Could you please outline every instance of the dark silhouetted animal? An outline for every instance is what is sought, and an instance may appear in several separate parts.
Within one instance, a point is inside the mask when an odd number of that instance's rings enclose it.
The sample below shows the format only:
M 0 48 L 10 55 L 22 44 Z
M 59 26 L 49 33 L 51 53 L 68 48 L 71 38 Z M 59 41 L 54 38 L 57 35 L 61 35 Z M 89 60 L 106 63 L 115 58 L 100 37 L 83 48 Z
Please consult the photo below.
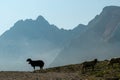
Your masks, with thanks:
M 88 61 L 83 63 L 82 66 L 82 70 L 85 71 L 88 69 L 86 68 L 92 68 L 92 72 L 93 71 L 95 66 L 98 61 L 99 60 L 95 59 L 92 61 Z
M 115 63 L 119 63 L 120 66 L 120 58 L 112 58 L 109 63 L 108 65 L 111 65 L 113 68 L 113 66 Z
M 28 64 L 32 64 L 31 65 L 34 69 L 35 71 L 35 67 L 40 67 L 40 69 L 43 69 L 44 65 L 44 62 L 42 60 L 38 60 L 34 61 L 32 59 L 28 58 L 26 61 L 30 63 Z

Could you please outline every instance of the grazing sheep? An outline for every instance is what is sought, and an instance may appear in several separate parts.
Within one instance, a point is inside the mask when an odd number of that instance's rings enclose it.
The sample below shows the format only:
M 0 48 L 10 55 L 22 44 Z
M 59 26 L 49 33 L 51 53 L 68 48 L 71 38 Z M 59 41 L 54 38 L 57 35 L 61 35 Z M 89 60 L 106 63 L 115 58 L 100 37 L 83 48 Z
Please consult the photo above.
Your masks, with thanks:
M 93 72 L 95 66 L 98 61 L 97 59 L 92 60 L 94 61 L 89 61 L 88 63 L 88 61 L 83 63 L 82 66 L 83 64 L 82 69 L 84 72 L 87 68 L 91 67 Z
M 108 65 L 111 65 L 113 68 L 113 66 L 115 63 L 119 63 L 120 66 L 120 58 L 112 58 L 109 63 Z
M 34 61 L 31 59 L 29 57 L 26 61 L 30 63 L 28 64 L 32 64 L 31 65 L 34 69 L 34 71 L 36 66 L 40 67 L 40 69 L 43 69 L 44 63 L 42 60 L 38 60 Z

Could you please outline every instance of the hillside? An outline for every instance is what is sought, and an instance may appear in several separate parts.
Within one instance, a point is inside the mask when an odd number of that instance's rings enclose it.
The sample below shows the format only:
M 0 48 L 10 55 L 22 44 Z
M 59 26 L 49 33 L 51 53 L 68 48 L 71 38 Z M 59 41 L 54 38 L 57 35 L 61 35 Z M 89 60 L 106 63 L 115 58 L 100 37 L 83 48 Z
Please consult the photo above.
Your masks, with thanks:
M 35 72 L 42 73 L 40 72 L 45 73 L 55 72 L 60 73 L 74 73 L 74 78 L 76 75 L 76 78 L 79 78 L 75 80 L 81 80 L 79 79 L 86 80 L 84 79 L 91 80 L 115 80 L 113 79 L 117 80 L 120 79 L 120 65 L 116 63 L 116 64 L 113 65 L 113 68 L 111 65 L 107 65 L 109 64 L 109 60 L 103 60 L 105 61 L 100 61 L 96 64 L 95 69 L 93 72 L 91 69 L 92 68 L 88 68 L 83 74 L 82 67 L 82 63 L 80 64 L 73 64 L 64 66 L 49 68 L 42 71 L 37 71 Z M 114 78 L 119 78 L 117 79 Z
M 96 64 L 95 69 L 94 71 L 91 71 L 91 69 L 88 69 L 84 74 L 82 71 L 82 64 L 75 64 L 69 65 L 58 67 L 50 68 L 42 70 L 37 70 L 34 72 L 18 72 L 16 71 L 12 72 L 14 71 L 4 72 L 0 72 L 0 79 L 3 80 L 14 80 L 12 79 L 17 80 L 119 80 L 120 78 L 120 65 L 118 64 L 114 64 L 114 67 L 113 68 L 109 65 L 108 64 L 109 61 L 107 60 L 103 61 L 100 61 Z

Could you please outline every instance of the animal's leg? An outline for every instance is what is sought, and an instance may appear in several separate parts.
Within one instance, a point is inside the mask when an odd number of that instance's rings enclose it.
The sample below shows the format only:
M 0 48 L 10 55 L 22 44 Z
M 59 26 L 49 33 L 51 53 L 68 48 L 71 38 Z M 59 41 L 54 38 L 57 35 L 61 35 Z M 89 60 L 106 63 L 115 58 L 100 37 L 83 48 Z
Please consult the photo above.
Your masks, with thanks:
M 34 70 L 35 72 L 35 66 L 33 66 Z
M 42 69 L 44 68 L 40 66 L 41 71 Z

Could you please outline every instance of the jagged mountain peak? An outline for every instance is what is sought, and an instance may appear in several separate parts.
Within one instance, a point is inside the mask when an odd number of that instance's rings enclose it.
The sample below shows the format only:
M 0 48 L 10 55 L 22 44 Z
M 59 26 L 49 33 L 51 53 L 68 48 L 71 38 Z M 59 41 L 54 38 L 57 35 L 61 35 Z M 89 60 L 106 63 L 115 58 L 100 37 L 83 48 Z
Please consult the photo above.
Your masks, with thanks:
M 43 16 L 39 15 L 36 20 L 45 20 L 45 18 Z
M 120 14 L 120 7 L 118 6 L 108 6 L 104 8 L 103 9 L 103 10 L 101 14 L 102 15 L 115 16 L 120 16 L 119 12 Z
M 1 35 L 3 37 L 9 38 L 7 37 L 9 36 L 11 38 L 21 38 L 23 36 L 29 37 L 27 36 L 34 38 L 32 37 L 36 38 L 34 37 L 39 37 L 43 35 L 46 35 L 48 33 L 52 34 L 51 30 L 54 31 L 60 30 L 54 25 L 49 24 L 49 23 L 44 17 L 40 16 L 38 16 L 35 20 L 31 19 L 21 20 L 17 21 L 11 28 Z
M 41 23 L 42 23 L 50 25 L 48 21 L 42 16 L 41 15 L 37 17 L 36 22 Z
M 73 30 L 82 29 L 80 28 L 88 27 L 86 25 L 80 24 L 76 26 Z
M 108 11 L 112 11 L 119 10 L 120 8 L 120 6 L 107 6 L 103 8 L 103 10 Z
M 37 24 L 41 25 L 39 24 L 43 25 L 42 24 L 50 25 L 48 21 L 42 16 L 38 16 L 36 19 L 36 20 L 31 19 L 27 19 L 23 20 L 22 19 L 17 21 L 14 25 L 13 28 L 15 26 L 26 24 L 34 24 L 32 23 Z M 23 26 L 21 26 L 21 27 L 22 27 Z
M 114 31 L 117 27 L 118 23 L 119 25 L 120 19 L 120 13 L 119 15 L 120 11 L 120 7 L 116 6 L 108 6 L 104 8 L 101 13 L 94 18 L 94 19 L 89 22 L 88 27 L 91 29 L 88 31 L 95 32 L 95 35 L 97 32 L 98 36 L 100 36 L 104 38 L 105 41 L 107 39 L 108 41 L 109 37 L 110 39 Z

